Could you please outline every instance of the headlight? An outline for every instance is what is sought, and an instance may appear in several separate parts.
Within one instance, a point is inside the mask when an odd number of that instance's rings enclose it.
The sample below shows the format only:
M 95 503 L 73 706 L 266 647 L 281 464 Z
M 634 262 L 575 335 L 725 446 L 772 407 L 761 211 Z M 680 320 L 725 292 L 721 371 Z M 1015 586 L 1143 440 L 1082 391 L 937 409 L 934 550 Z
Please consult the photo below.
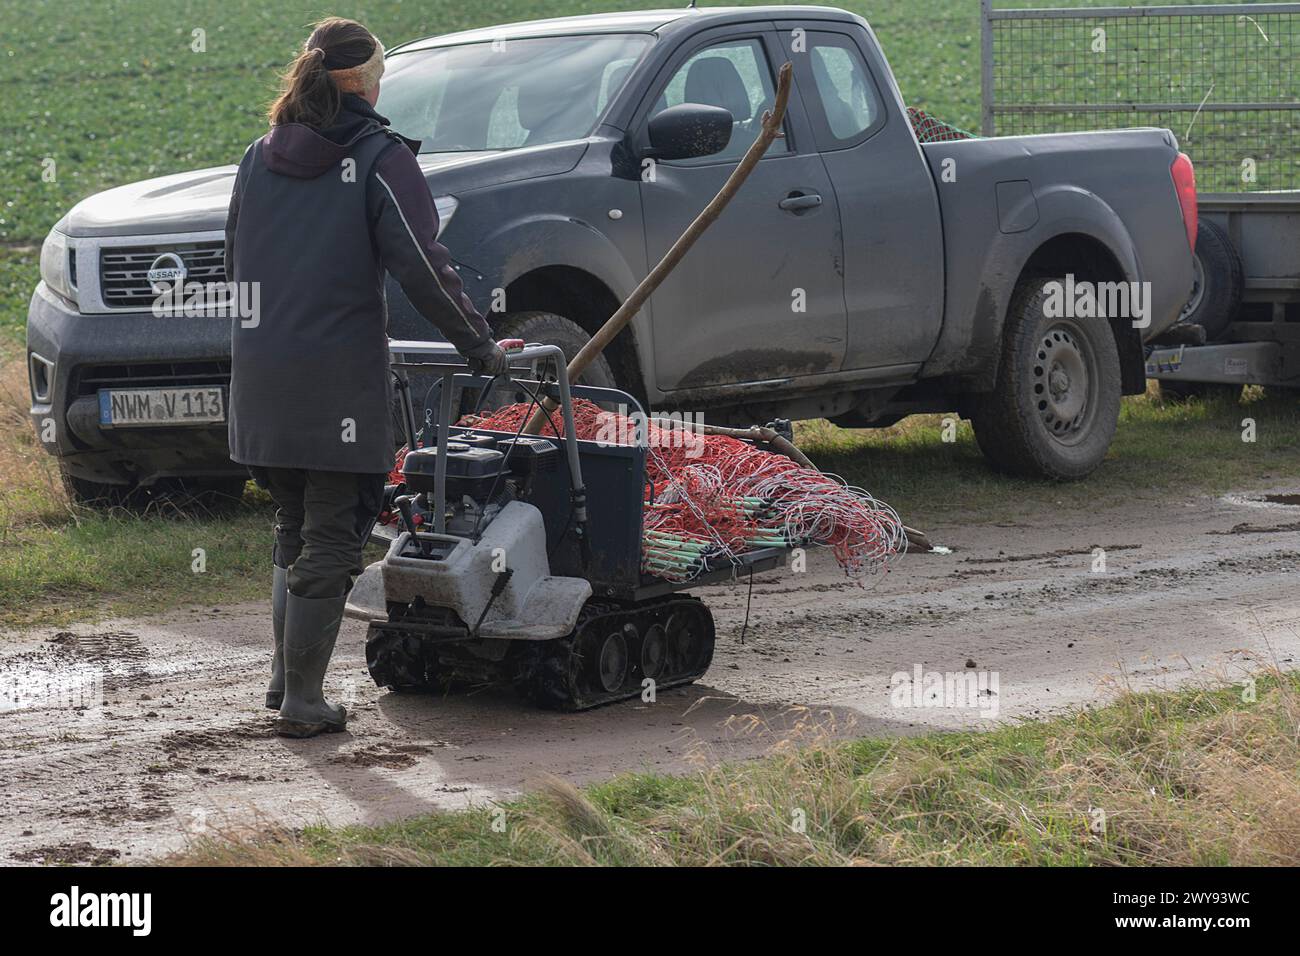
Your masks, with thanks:
M 75 301 L 75 291 L 69 273 L 69 256 L 71 252 L 67 236 L 56 230 L 51 230 L 47 236 L 42 247 L 40 257 L 40 273 L 47 286 L 67 299 Z
M 447 195 L 434 198 L 434 202 L 439 221 L 438 234 L 439 238 L 450 222 L 458 207 L 458 201 L 454 196 Z

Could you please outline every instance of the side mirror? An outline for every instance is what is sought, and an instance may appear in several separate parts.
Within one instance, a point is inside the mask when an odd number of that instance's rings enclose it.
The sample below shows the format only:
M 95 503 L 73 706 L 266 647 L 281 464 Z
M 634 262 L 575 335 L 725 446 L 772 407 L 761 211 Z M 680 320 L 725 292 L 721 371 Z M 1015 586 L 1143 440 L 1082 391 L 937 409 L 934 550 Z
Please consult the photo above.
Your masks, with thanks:
M 696 158 L 715 154 L 726 148 L 730 140 L 734 121 L 731 112 L 723 108 L 693 103 L 684 103 L 663 110 L 651 119 L 647 128 L 650 144 L 647 155 L 658 159 L 671 160 Z

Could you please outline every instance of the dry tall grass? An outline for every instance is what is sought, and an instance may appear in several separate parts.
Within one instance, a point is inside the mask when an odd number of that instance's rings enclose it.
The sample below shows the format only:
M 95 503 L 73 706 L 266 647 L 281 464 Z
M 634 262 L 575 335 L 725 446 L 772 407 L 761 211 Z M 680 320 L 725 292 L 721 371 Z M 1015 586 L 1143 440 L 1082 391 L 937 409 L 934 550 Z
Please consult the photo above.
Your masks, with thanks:
M 29 417 L 30 395 L 25 360 L 20 356 L 0 363 L 0 536 L 0 543 L 22 526 L 67 522 L 71 514 L 54 459 L 39 446 Z

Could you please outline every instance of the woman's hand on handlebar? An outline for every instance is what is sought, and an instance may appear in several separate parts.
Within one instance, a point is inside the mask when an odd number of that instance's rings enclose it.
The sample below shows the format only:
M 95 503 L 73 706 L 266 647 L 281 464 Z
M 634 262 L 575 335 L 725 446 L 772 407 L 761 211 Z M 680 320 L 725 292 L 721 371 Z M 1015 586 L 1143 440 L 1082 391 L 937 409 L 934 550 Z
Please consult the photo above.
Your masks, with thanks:
M 488 340 L 472 353 L 466 355 L 470 370 L 476 374 L 494 376 L 503 374 L 509 369 L 509 360 L 507 352 L 501 345 L 494 341 Z M 512 340 L 507 340 L 506 344 L 513 345 Z

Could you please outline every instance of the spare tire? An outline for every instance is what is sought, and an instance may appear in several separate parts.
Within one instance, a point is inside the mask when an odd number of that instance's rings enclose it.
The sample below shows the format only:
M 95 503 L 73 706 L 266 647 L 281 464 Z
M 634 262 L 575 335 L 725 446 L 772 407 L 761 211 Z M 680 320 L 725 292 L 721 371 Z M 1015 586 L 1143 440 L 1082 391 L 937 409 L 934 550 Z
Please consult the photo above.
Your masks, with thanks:
M 1243 271 L 1240 257 L 1224 229 L 1210 221 L 1199 218 L 1194 260 L 1196 280 L 1192 295 L 1184 309 L 1180 322 L 1203 326 L 1206 331 L 1207 340 L 1212 342 L 1222 338 L 1235 317 L 1241 302 L 1243 286 Z

